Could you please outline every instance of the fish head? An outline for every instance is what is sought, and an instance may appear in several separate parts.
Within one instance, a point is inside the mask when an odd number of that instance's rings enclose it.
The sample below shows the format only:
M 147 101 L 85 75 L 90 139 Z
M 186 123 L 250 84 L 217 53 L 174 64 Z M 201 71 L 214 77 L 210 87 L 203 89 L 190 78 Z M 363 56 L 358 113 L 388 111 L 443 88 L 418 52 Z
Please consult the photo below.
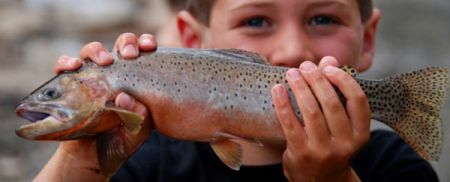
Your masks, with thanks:
M 105 79 L 101 79 L 98 75 L 74 73 L 63 73 L 55 77 L 47 82 L 23 99 L 21 103 L 16 109 L 16 114 L 32 123 L 20 126 L 15 133 L 22 138 L 36 140 L 60 140 L 75 139 L 85 134 L 83 130 L 94 120 L 100 109 L 104 107 L 111 93 L 109 93 L 109 86 Z

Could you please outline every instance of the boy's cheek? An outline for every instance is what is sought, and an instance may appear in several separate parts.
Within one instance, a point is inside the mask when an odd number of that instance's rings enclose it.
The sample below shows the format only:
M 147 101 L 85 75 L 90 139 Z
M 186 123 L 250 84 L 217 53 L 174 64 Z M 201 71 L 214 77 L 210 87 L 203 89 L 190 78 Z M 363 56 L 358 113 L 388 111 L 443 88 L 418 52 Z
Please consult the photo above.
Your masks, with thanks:
M 317 42 L 316 54 L 321 58 L 325 56 L 331 56 L 335 57 L 340 65 L 348 65 L 356 68 L 359 64 L 361 48 L 362 40 L 360 40 L 355 36 L 344 36 L 342 37 L 337 37 L 321 40 Z

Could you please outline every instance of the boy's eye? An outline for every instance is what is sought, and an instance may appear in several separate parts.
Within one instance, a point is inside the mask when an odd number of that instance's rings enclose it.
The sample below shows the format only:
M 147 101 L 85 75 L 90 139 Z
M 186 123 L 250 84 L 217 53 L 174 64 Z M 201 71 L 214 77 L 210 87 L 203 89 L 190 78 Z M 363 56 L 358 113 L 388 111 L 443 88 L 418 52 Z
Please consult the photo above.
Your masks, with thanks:
M 326 25 L 335 24 L 336 22 L 333 18 L 326 16 L 315 16 L 315 18 L 314 16 L 310 22 L 311 25 Z
M 265 27 L 269 26 L 269 23 L 265 18 L 261 17 L 254 17 L 256 18 L 251 18 L 247 20 L 244 22 L 245 26 L 252 27 Z

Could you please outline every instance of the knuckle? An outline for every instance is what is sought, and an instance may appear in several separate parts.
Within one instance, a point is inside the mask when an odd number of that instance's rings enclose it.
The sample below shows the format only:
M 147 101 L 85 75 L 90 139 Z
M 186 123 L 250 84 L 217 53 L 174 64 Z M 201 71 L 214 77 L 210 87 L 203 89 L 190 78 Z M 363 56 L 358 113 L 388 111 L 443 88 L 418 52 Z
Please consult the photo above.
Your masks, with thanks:
M 360 89 L 356 89 L 354 93 L 354 95 L 355 99 L 359 100 L 361 102 L 368 102 L 368 99 L 365 93 L 365 92 Z
M 288 149 L 288 150 L 285 151 L 283 155 L 283 159 L 286 161 L 289 161 L 289 163 L 300 164 L 304 163 L 308 161 L 311 161 L 311 155 L 309 155 L 307 154 L 309 153 L 296 150 L 296 152 L 295 153 Z
M 342 142 L 340 145 L 341 156 L 347 156 L 352 154 L 354 150 L 355 146 L 352 142 L 346 141 L 348 142 Z
M 313 120 L 317 120 L 321 118 L 322 116 L 322 114 L 320 110 L 318 109 L 306 109 L 305 115 L 308 115 L 310 119 L 311 118 Z
M 317 159 L 320 161 L 326 162 L 331 160 L 335 158 L 336 152 L 334 152 L 328 149 L 324 149 L 326 150 L 318 150 L 317 155 Z
M 131 33 L 124 33 L 122 37 L 122 41 L 125 42 L 132 42 L 136 40 L 137 40 L 137 36 L 135 34 Z
M 135 34 L 133 33 L 128 32 L 126 33 L 122 33 L 117 39 L 115 44 L 115 48 L 122 48 L 124 45 L 129 44 L 137 44 L 137 38 Z
M 327 98 L 326 99 L 327 109 L 328 107 L 329 111 L 334 113 L 335 112 L 340 111 L 342 107 L 342 103 L 336 98 L 338 97 L 332 96 L 331 96 Z
M 125 32 L 127 33 L 123 33 L 118 37 L 122 38 L 126 38 L 124 39 L 129 38 L 136 38 L 136 35 L 135 34 L 130 32 Z
M 91 42 L 86 45 L 86 48 L 88 49 L 95 50 L 93 49 L 98 49 L 103 47 L 102 43 L 95 41 L 96 42 Z
M 60 56 L 57 60 L 57 64 L 61 64 L 62 63 L 66 60 L 69 59 L 69 56 L 65 55 Z

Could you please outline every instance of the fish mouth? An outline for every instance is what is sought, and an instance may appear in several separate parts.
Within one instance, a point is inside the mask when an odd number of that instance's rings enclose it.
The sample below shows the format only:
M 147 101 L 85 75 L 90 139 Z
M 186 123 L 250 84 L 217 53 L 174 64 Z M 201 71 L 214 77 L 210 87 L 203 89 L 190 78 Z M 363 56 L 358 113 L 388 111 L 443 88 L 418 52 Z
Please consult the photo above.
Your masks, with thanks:
M 27 103 L 23 103 L 17 107 L 16 111 L 16 115 L 30 122 L 21 126 L 16 130 L 16 134 L 21 137 L 27 139 L 37 139 L 42 136 L 62 130 L 66 129 L 71 127 L 70 121 L 72 118 L 68 111 L 62 110 L 58 105 L 50 104 Z
M 69 114 L 65 111 L 57 108 L 62 108 L 57 105 L 51 104 L 43 104 L 29 103 L 25 103 L 20 105 L 19 105 L 16 110 L 16 115 L 33 123 L 39 122 L 44 120 L 47 118 L 52 117 L 60 121 L 67 121 L 69 118 Z
M 27 120 L 33 123 L 44 120 L 50 116 L 51 116 L 50 114 L 42 112 L 30 111 L 23 109 L 17 109 L 16 112 L 18 116 Z

